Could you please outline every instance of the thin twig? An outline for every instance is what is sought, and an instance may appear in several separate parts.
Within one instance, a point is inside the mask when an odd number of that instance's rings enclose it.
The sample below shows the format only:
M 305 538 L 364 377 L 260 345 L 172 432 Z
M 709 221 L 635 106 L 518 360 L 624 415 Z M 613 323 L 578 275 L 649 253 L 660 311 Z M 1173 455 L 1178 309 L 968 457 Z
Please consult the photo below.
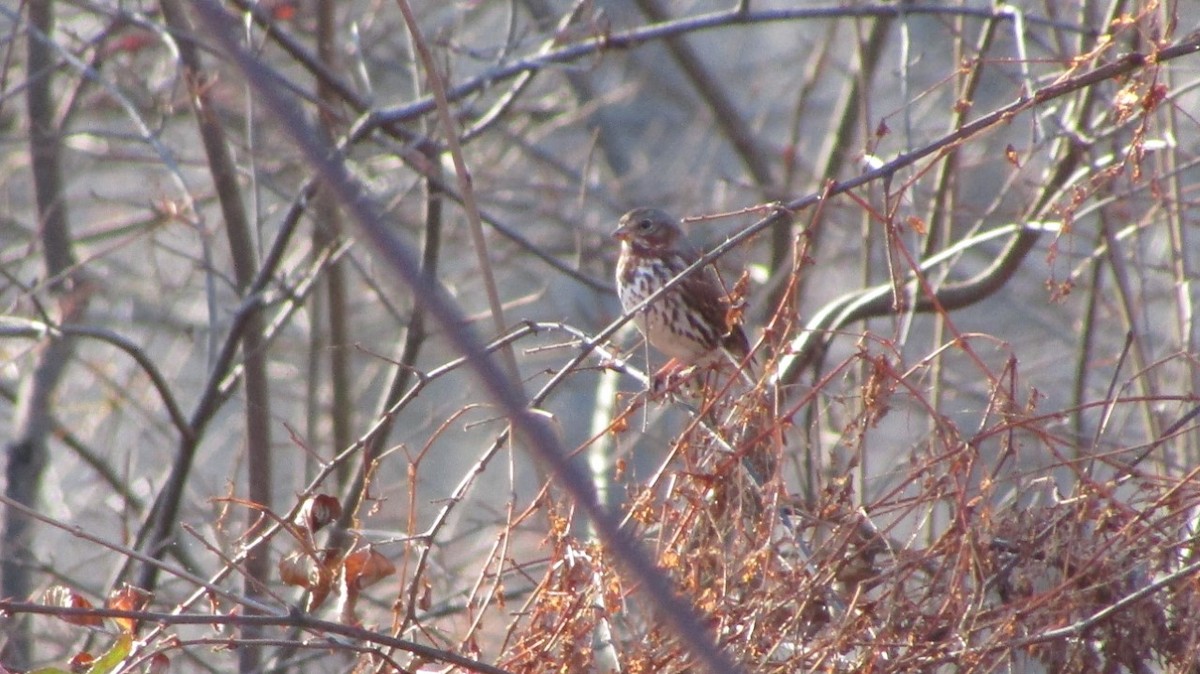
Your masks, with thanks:
M 4 599 L 0 599 L 0 613 L 48 615 L 63 617 L 89 617 L 118 618 L 165 625 L 226 625 L 240 627 L 294 627 L 315 633 L 326 638 L 325 647 L 332 649 L 357 647 L 353 642 L 365 642 L 397 649 L 437 662 L 443 662 L 483 674 L 511 674 L 508 671 L 461 655 L 455 652 L 434 648 L 420 643 L 394 637 L 357 626 L 317 619 L 296 611 L 284 614 L 256 615 L 217 613 L 200 614 L 192 613 L 167 613 L 144 611 L 132 611 L 97 607 L 87 608 L 61 607 Z M 242 644 L 240 639 L 232 638 L 224 642 L 231 644 Z
M 762 10 L 744 13 L 737 9 L 712 13 L 634 29 L 619 33 L 608 33 L 564 47 L 549 53 L 500 65 L 447 90 L 447 101 L 452 102 L 525 72 L 538 70 L 562 63 L 571 63 L 598 52 L 613 49 L 630 49 L 668 37 L 733 25 L 747 25 L 783 21 L 854 18 L 894 18 L 903 13 L 908 15 L 971 16 L 983 20 L 996 18 L 1011 19 L 1006 13 L 985 8 L 949 7 L 942 5 L 906 5 L 902 10 L 890 4 L 827 8 Z M 369 131 L 384 125 L 408 121 L 433 111 L 437 104 L 431 96 L 399 107 L 373 112 L 366 126 Z M 1034 17 L 1026 16 L 1026 22 L 1032 25 L 1052 25 L 1071 32 L 1090 33 L 1090 29 Z

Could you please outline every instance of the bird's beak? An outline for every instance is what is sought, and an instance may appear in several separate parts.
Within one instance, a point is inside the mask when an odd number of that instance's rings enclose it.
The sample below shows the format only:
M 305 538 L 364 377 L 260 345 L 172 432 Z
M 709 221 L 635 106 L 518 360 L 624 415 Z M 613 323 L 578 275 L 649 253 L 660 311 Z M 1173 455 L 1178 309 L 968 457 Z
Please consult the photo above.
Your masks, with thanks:
M 622 241 L 627 241 L 630 237 L 629 232 L 625 226 L 620 226 L 614 230 L 611 236 L 615 239 Z

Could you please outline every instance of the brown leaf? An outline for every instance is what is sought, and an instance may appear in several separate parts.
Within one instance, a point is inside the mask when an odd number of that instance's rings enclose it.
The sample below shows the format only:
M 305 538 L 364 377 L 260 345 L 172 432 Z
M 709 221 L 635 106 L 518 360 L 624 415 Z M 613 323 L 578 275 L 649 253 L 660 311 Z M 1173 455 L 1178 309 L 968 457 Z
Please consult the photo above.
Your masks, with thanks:
M 111 609 L 127 611 L 142 611 L 153 598 L 153 593 L 133 586 L 127 583 L 110 594 L 106 604 Z M 130 618 L 114 618 L 114 621 L 122 631 L 128 634 L 134 634 L 138 626 L 138 621 Z
M 306 528 L 310 532 L 314 533 L 340 517 L 342 511 L 340 502 L 336 497 L 326 494 L 316 494 L 308 498 L 298 512 L 294 520 L 295 525 Z
M 369 546 L 355 551 L 346 557 L 344 564 L 345 578 L 348 586 L 357 589 L 363 589 L 390 575 L 394 574 L 396 570 L 394 564 L 387 558 Z
M 68 662 L 68 670 L 73 673 L 80 674 L 89 670 L 92 666 L 95 660 L 95 656 L 85 651 L 75 654 Z
M 309 576 L 310 558 L 305 552 L 295 551 L 281 558 L 278 563 L 279 577 L 284 584 L 307 588 L 310 588 Z
M 431 585 L 426 581 L 422 581 L 422 589 L 418 597 L 417 604 L 419 609 L 425 611 L 429 610 L 432 605 L 432 590 Z
M 333 549 L 328 549 L 324 551 L 322 560 L 318 563 L 314 561 L 309 568 L 309 588 L 311 592 L 306 608 L 310 612 L 320 607 L 328 596 L 332 588 L 334 579 L 338 576 L 338 570 L 340 566 L 340 559 L 338 551 Z
M 1012 144 L 1008 144 L 1005 149 L 1005 156 L 1008 162 L 1017 168 L 1021 167 L 1019 155 Z
M 43 605 L 67 608 L 90 609 L 94 607 L 92 603 L 72 589 L 59 585 L 48 587 L 41 597 Z M 101 626 L 104 622 L 99 616 L 87 615 L 60 615 L 60 619 L 70 624 L 93 627 Z
M 170 666 L 170 659 L 164 653 L 159 652 L 152 655 L 148 666 L 146 669 L 146 674 L 165 674 L 168 670 Z

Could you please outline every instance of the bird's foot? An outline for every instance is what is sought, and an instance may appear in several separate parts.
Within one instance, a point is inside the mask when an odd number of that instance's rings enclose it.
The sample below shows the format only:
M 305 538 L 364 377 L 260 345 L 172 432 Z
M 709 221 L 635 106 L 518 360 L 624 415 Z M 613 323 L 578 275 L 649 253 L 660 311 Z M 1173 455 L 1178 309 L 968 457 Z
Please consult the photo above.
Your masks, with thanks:
M 698 366 L 685 364 L 675 359 L 671 359 L 668 363 L 658 370 L 651 378 L 651 398 L 662 398 L 683 391 L 694 379 L 698 371 Z
M 681 379 L 680 375 L 685 366 L 677 360 L 673 358 L 652 375 L 650 385 L 650 393 L 653 398 L 660 398 L 665 396 L 678 386 Z

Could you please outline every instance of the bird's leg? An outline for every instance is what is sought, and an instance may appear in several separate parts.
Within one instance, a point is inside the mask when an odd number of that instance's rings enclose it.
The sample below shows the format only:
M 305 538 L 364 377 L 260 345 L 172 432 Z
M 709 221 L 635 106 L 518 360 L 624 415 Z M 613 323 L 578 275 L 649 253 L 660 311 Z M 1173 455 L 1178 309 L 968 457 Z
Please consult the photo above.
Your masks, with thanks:
M 654 397 L 662 396 L 673 391 L 688 380 L 695 372 L 696 367 L 682 362 L 675 358 L 671 358 L 666 364 L 656 371 L 651 380 L 651 392 Z
M 656 397 L 665 394 L 672 386 L 675 373 L 679 369 L 681 365 L 677 359 L 672 358 L 651 376 L 651 393 Z

